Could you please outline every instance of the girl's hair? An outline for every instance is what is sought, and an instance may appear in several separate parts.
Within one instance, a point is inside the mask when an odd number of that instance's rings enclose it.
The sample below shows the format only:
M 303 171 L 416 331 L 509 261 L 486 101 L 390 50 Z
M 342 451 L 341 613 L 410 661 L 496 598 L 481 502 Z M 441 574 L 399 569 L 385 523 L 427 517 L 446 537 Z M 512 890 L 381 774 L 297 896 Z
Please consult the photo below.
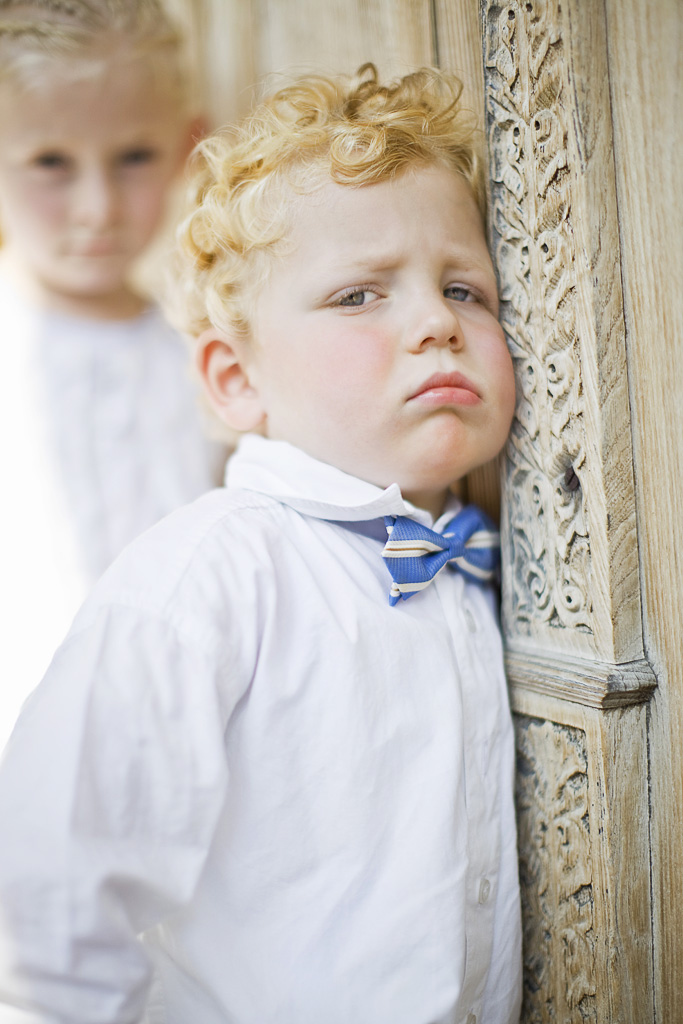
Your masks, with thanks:
M 234 132 L 223 128 L 201 142 L 193 154 L 188 213 L 179 230 L 179 287 L 175 292 L 176 319 L 186 332 L 196 336 L 209 326 L 248 335 L 250 302 L 256 288 L 265 278 L 269 262 L 262 257 L 279 253 L 299 194 L 313 191 L 327 180 L 354 187 L 387 180 L 418 163 L 445 165 L 466 179 L 483 213 L 485 203 L 479 152 L 480 134 L 470 113 L 460 108 L 461 83 L 455 77 L 428 67 L 386 84 L 380 84 L 375 66 L 367 63 L 353 77 L 304 76 L 266 99 Z
M 164 72 L 164 87 L 177 94 L 178 100 L 183 106 L 190 96 L 183 37 L 160 0 L 0 0 L 0 85 L 11 84 L 20 88 L 41 85 L 55 73 L 77 77 L 97 75 L 106 61 L 122 50 L 128 59 L 157 57 Z

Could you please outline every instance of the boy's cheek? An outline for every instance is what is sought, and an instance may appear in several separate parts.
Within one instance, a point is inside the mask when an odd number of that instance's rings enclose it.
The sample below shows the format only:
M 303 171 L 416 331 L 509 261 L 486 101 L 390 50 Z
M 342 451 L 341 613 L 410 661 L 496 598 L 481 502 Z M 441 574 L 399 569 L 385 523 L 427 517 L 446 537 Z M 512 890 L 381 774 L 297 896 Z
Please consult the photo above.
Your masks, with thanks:
M 379 383 L 387 373 L 394 356 L 395 345 L 374 332 L 365 332 L 354 335 L 329 336 L 326 340 L 318 361 L 317 372 L 321 383 L 336 381 L 339 388 L 343 383 L 344 388 L 350 391 L 366 389 L 374 383 Z
M 500 381 L 500 396 L 499 400 L 501 407 L 501 413 L 507 424 L 508 431 L 512 421 L 516 406 L 516 383 L 511 359 L 508 358 L 502 370 Z
M 484 357 L 484 365 L 488 367 L 488 376 L 504 394 L 512 394 L 514 402 L 515 378 L 513 362 L 502 329 L 489 337 L 482 346 L 482 353 Z
M 506 433 L 509 432 L 514 417 L 516 406 L 516 383 L 514 373 L 511 366 L 510 370 L 506 377 L 500 402 L 501 406 L 501 413 L 505 426 Z

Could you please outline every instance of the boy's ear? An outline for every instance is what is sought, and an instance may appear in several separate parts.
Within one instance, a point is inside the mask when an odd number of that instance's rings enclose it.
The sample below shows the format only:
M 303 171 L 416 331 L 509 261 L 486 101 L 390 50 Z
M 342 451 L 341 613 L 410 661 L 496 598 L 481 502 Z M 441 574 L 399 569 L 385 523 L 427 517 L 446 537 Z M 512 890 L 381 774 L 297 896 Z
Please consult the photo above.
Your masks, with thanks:
M 245 365 L 244 341 L 221 332 L 214 328 L 208 328 L 196 341 L 195 363 L 211 406 L 222 422 L 234 430 L 241 432 L 256 430 L 265 420 L 266 413 L 258 393 L 251 383 Z

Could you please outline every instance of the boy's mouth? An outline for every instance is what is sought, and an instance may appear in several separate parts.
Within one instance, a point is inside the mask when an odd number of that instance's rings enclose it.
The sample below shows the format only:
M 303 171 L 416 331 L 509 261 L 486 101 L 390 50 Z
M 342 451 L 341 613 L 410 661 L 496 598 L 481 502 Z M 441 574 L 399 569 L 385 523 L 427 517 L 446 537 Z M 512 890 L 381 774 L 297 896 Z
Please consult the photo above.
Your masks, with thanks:
M 432 375 L 410 396 L 409 400 L 418 400 L 423 403 L 433 405 L 445 405 L 449 404 L 470 406 L 478 404 L 481 400 L 481 396 L 473 383 L 466 377 L 459 372 L 447 373 L 440 372 Z

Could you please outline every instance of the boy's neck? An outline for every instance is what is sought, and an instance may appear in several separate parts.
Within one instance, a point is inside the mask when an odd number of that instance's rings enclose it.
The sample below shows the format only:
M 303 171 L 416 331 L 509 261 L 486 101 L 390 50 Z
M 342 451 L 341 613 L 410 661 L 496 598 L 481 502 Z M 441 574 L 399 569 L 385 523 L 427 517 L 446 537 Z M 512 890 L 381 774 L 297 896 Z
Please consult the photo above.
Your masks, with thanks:
M 435 523 L 443 512 L 451 492 L 452 491 L 446 490 L 438 493 L 432 492 L 408 492 L 402 491 L 402 497 L 416 507 L 424 510 L 430 513 Z

